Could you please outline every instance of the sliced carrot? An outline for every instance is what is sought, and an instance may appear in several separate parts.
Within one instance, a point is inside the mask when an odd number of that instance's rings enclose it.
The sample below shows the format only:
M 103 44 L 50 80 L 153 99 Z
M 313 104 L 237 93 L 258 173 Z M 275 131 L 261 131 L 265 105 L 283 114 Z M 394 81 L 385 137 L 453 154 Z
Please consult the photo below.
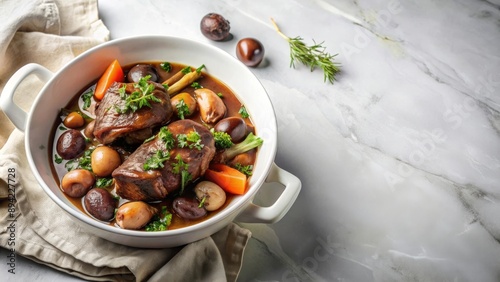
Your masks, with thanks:
M 246 175 L 235 169 L 226 165 L 220 164 L 213 164 L 205 171 L 205 178 L 217 184 L 227 192 L 234 194 L 240 195 L 245 193 L 246 187 Z
M 117 82 L 124 82 L 124 74 L 119 62 L 115 59 L 108 67 L 97 83 L 94 93 L 95 100 L 102 100 L 105 94 L 112 83 Z

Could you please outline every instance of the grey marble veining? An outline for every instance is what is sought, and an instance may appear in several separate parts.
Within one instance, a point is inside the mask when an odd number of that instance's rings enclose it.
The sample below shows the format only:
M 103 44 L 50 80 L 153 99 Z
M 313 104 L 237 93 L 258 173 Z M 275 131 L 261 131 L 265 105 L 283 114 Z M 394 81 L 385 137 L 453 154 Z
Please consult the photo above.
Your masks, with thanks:
M 143 34 L 160 34 L 180 36 L 210 43 L 234 55 L 235 42 L 244 37 L 256 37 L 266 46 L 265 64 L 252 70 L 268 91 L 278 117 L 279 141 L 276 163 L 301 178 L 303 187 L 297 202 L 281 221 L 272 225 L 244 225 L 254 233 L 247 248 L 240 281 L 500 281 L 500 127 L 500 1 L 407 1 L 383 0 L 229 1 L 128 1 L 108 0 L 99 2 L 101 16 L 114 38 Z M 282 31 L 290 37 L 301 36 L 308 42 L 323 42 L 330 53 L 336 53 L 343 69 L 334 85 L 323 83 L 322 72 L 298 65 L 295 69 L 289 68 L 288 43 L 275 32 L 270 17 L 275 19 Z M 210 42 L 199 33 L 199 21 L 207 12 L 219 12 L 230 20 L 233 40 L 228 42 Z M 30 266 L 39 281 L 65 280 L 48 268 L 34 264 Z

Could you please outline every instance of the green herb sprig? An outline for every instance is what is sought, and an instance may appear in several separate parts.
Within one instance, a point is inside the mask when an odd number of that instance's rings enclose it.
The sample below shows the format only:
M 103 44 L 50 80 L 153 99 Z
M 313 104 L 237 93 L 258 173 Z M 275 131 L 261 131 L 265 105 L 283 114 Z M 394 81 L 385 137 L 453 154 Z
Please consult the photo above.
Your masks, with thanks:
M 233 167 L 235 168 L 239 171 L 248 176 L 251 176 L 252 174 L 253 169 L 253 165 L 243 165 L 239 163 L 238 163 Z
M 243 105 L 242 104 L 238 112 L 241 116 L 243 118 L 248 118 L 250 116 L 247 111 L 245 106 Z
M 146 170 L 152 170 L 162 168 L 164 167 L 164 162 L 170 159 L 170 153 L 167 151 L 157 150 L 154 155 L 153 155 L 147 159 L 143 165 L 143 169 Z
M 171 223 L 172 218 L 172 214 L 168 211 L 166 206 L 162 206 L 162 210 L 160 215 L 156 215 L 154 216 L 152 221 L 146 225 L 145 230 L 148 231 L 163 231 L 168 229 L 168 227 Z
M 69 160 L 65 165 L 65 168 L 69 171 L 79 168 L 87 170 L 92 172 L 91 159 L 91 155 L 95 148 L 96 147 L 92 147 L 84 151 L 84 152 L 82 156 L 76 159 Z
M 175 139 L 168 127 L 165 126 L 161 128 L 158 134 L 158 138 L 164 142 L 167 150 L 171 150 L 174 147 Z
M 113 185 L 113 178 L 98 178 L 96 181 L 96 187 L 107 187 L 111 185 L 112 183 Z
M 170 63 L 168 62 L 162 62 L 161 64 L 160 62 L 160 67 L 167 72 L 170 72 L 172 69 L 172 67 Z
M 195 148 L 199 150 L 201 150 L 204 146 L 205 145 L 200 142 L 202 142 L 201 137 L 197 131 L 192 131 L 187 134 L 179 134 L 177 135 L 178 147 L 181 148 L 189 147 L 191 149 Z
M 84 102 L 83 106 L 83 110 L 87 110 L 90 106 L 92 102 L 92 98 L 94 94 L 94 93 L 93 89 L 89 89 L 89 90 L 82 94 L 81 98 Z
M 178 161 L 175 163 L 173 163 L 173 172 L 176 174 L 180 174 L 181 176 L 181 188 L 179 193 L 181 196 L 188 182 L 192 179 L 192 175 L 188 172 L 189 164 L 184 162 L 181 155 L 179 154 L 174 158 Z
M 155 96 L 153 92 L 155 87 L 153 83 L 148 83 L 148 80 L 152 77 L 149 75 L 141 78 L 138 83 L 134 84 L 136 90 L 129 95 L 125 95 L 125 85 L 119 89 L 120 98 L 125 99 L 125 107 L 117 110 L 121 113 L 125 113 L 128 111 L 134 112 L 141 108 L 145 106 L 152 107 L 150 102 L 161 102 L 159 98 Z
M 184 99 L 182 99 L 179 101 L 180 102 L 176 104 L 177 114 L 180 119 L 185 119 L 185 116 L 189 116 L 191 114 L 188 106 L 185 102 Z
M 338 54 L 332 55 L 325 51 L 324 42 L 316 43 L 313 39 L 314 44 L 309 46 L 304 43 L 303 39 L 299 36 L 291 38 L 282 33 L 275 21 L 271 17 L 271 20 L 276 30 L 283 38 L 289 42 L 290 50 L 290 67 L 295 68 L 295 62 L 297 61 L 308 67 L 312 71 L 318 67 L 322 69 L 324 74 L 324 82 L 329 81 L 332 85 L 335 80 L 335 76 L 340 70 L 340 63 L 334 62 L 334 58 Z

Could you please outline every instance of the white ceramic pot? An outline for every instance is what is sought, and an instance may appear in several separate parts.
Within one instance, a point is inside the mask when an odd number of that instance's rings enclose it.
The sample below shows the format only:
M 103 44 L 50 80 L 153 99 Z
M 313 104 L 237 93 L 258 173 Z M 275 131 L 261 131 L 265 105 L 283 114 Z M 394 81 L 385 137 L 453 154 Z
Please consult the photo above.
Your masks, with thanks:
M 234 220 L 243 222 L 264 223 L 272 223 L 281 219 L 293 204 L 301 188 L 301 182 L 297 177 L 281 169 L 274 164 L 277 145 L 277 125 L 274 110 L 265 90 L 258 80 L 247 67 L 226 52 L 207 44 L 180 38 L 164 36 L 139 36 L 110 41 L 91 49 L 80 55 L 55 74 L 36 64 L 28 64 L 17 71 L 7 83 L 0 97 L 0 106 L 17 128 L 25 132 L 25 145 L 28 161 L 35 176 L 41 187 L 54 202 L 89 231 L 101 237 L 114 242 L 135 247 L 154 248 L 178 246 L 192 242 L 213 234 Z M 66 106 L 74 95 L 101 75 L 113 59 L 118 59 L 121 65 L 147 61 L 171 61 L 193 66 L 206 65 L 206 71 L 228 85 L 245 105 L 256 128 L 257 135 L 264 140 L 260 150 L 246 194 L 235 197 L 227 207 L 212 217 L 202 222 L 185 228 L 156 232 L 126 230 L 104 224 L 89 217 L 72 204 L 62 193 L 54 179 L 47 150 L 53 144 L 49 144 L 51 128 L 58 117 L 60 109 Z M 47 82 L 34 102 L 30 111 L 26 113 L 13 102 L 13 95 L 19 83 L 32 73 Z M 280 183 L 285 186 L 283 192 L 271 206 L 265 207 L 254 204 L 253 200 L 259 189 L 274 189 L 276 185 L 265 185 L 266 182 Z

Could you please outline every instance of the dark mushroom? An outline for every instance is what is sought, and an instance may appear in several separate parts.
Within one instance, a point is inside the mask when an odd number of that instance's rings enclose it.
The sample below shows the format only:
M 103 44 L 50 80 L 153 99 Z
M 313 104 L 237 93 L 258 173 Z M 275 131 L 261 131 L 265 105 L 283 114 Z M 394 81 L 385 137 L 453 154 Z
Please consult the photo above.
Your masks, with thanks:
M 64 132 L 58 139 L 57 143 L 56 150 L 59 156 L 64 159 L 67 160 L 75 158 L 81 154 L 85 150 L 86 146 L 86 142 L 85 138 L 80 131 L 73 129 Z
M 203 17 L 200 23 L 200 30 L 204 36 L 211 40 L 217 41 L 221 41 L 230 38 L 230 22 L 223 17 L 219 14 L 215 13 L 209 13 Z
M 220 132 L 225 132 L 231 136 L 231 141 L 234 143 L 238 143 L 244 140 L 245 138 L 251 130 L 244 120 L 239 117 L 228 117 L 221 120 L 214 126 L 214 130 Z
M 117 201 L 109 191 L 105 189 L 101 188 L 94 188 L 87 192 L 84 198 L 84 204 L 87 211 L 89 213 L 96 218 L 103 221 L 109 221 L 114 217 L 114 213 L 117 205 Z
M 264 57 L 265 51 L 264 47 L 261 42 L 256 39 L 252 38 L 245 38 L 240 40 L 237 44 L 236 48 L 236 52 L 237 58 L 247 66 L 251 67 L 255 67 L 260 64 Z
M 127 75 L 128 82 L 132 82 L 136 83 L 142 78 L 148 75 L 152 76 L 148 79 L 151 81 L 158 82 L 158 77 L 156 69 L 151 65 L 149 64 L 139 64 L 131 68 Z
M 175 212 L 182 218 L 190 220 L 201 218 L 207 214 L 207 210 L 204 208 L 199 206 L 200 204 L 196 199 L 192 198 L 183 197 L 179 197 L 174 199 L 172 207 Z

